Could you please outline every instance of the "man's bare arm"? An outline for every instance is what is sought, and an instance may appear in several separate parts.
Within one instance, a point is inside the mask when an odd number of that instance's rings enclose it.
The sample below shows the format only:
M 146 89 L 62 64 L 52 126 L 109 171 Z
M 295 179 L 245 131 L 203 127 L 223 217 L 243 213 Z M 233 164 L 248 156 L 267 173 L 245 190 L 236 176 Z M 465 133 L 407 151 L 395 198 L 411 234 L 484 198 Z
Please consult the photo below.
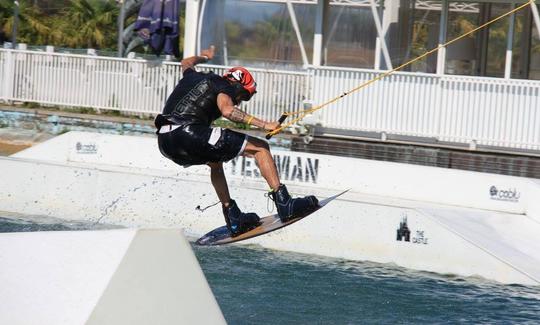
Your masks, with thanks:
M 215 47 L 211 46 L 210 48 L 202 51 L 200 55 L 193 56 L 186 58 L 181 61 L 182 72 L 186 71 L 187 69 L 194 68 L 194 66 L 201 63 L 205 63 L 212 59 L 214 56 L 215 51 Z
M 246 113 L 235 106 L 230 97 L 225 94 L 221 93 L 218 95 L 217 102 L 218 106 L 223 116 L 224 117 L 234 122 L 244 123 L 255 126 L 264 130 L 271 131 L 280 126 L 277 122 L 268 122 L 264 121 Z

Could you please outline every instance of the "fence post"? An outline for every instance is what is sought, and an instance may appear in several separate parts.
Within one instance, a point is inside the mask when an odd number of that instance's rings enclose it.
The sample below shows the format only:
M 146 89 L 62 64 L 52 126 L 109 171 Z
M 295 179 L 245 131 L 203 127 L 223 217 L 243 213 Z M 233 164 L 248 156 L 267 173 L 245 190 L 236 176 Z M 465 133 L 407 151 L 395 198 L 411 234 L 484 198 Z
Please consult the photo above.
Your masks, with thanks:
M 315 103 L 314 101 L 317 97 L 315 93 L 315 86 L 317 82 L 317 78 L 320 78 L 320 68 L 315 66 L 309 66 L 306 70 L 305 80 L 304 91 L 306 97 L 303 101 L 303 110 L 311 109 L 315 105 L 319 105 L 322 103 Z M 318 125 L 323 127 L 327 124 L 322 117 L 321 111 L 317 111 L 310 114 L 312 118 L 308 118 L 308 122 L 311 122 L 313 125 L 313 131 Z
M 4 87 L 2 87 L 2 97 L 6 99 L 6 103 L 10 104 L 14 96 L 14 81 L 15 77 L 14 70 L 15 72 L 14 66 L 15 62 L 14 57 L 15 55 L 14 50 L 6 50 L 5 52 L 4 69 L 3 67 L 4 73 L 3 79 L 4 81 Z
M 446 83 L 448 82 L 447 78 L 443 75 L 436 75 L 437 85 L 437 90 L 435 95 L 436 99 L 435 116 L 435 120 L 436 124 L 434 129 L 435 131 L 436 138 L 439 142 L 445 136 L 447 136 L 446 132 L 447 122 L 444 118 L 448 118 L 448 116 L 443 116 L 447 113 L 448 105 L 445 98 L 446 95 L 445 90 Z

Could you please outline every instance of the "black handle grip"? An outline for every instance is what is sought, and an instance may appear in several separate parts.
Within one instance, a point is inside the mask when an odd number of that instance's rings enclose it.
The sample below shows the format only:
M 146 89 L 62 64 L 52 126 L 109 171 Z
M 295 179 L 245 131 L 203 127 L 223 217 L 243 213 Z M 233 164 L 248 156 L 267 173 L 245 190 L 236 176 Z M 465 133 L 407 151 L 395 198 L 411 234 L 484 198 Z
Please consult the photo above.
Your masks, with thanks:
M 286 119 L 288 115 L 284 114 L 279 118 L 278 122 L 280 126 Z M 271 134 L 267 134 L 266 137 L 267 140 L 270 140 L 271 139 L 273 135 Z

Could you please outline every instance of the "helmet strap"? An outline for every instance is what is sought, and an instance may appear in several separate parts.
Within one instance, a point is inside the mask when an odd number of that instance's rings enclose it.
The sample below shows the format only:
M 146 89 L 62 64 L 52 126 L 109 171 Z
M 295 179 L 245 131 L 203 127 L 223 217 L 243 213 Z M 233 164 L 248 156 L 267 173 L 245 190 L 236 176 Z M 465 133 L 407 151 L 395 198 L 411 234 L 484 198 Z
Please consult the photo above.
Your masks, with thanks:
M 235 101 L 239 102 L 240 101 L 249 101 L 251 97 L 251 95 L 248 90 L 247 90 L 238 82 L 232 82 L 232 86 L 234 87 L 235 93 Z

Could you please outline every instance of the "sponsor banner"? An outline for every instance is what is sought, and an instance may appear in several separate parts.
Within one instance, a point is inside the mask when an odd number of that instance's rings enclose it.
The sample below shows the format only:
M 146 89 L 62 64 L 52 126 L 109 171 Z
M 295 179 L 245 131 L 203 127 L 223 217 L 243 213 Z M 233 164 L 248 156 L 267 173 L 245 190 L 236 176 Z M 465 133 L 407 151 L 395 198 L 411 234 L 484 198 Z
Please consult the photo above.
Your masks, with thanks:
M 273 154 L 273 156 L 278 172 L 282 181 L 313 184 L 318 184 L 319 167 L 320 169 L 319 159 L 310 157 L 302 156 L 286 153 Z M 231 176 L 238 177 L 258 179 L 262 179 L 262 176 L 254 158 L 241 157 L 237 157 L 228 163 L 227 168 Z
M 428 239 L 426 235 L 424 230 L 416 230 L 412 238 L 411 237 L 412 231 L 409 226 L 407 222 L 407 216 L 403 216 L 396 233 L 396 241 L 410 242 L 414 244 L 421 244 L 428 245 Z
M 521 195 L 521 193 L 516 189 L 518 188 L 512 188 L 498 187 L 494 185 L 489 188 L 490 199 L 493 200 L 511 202 L 519 202 Z
M 98 145 L 94 142 L 82 142 L 80 141 L 75 143 L 75 152 L 78 154 L 97 154 L 98 150 Z

